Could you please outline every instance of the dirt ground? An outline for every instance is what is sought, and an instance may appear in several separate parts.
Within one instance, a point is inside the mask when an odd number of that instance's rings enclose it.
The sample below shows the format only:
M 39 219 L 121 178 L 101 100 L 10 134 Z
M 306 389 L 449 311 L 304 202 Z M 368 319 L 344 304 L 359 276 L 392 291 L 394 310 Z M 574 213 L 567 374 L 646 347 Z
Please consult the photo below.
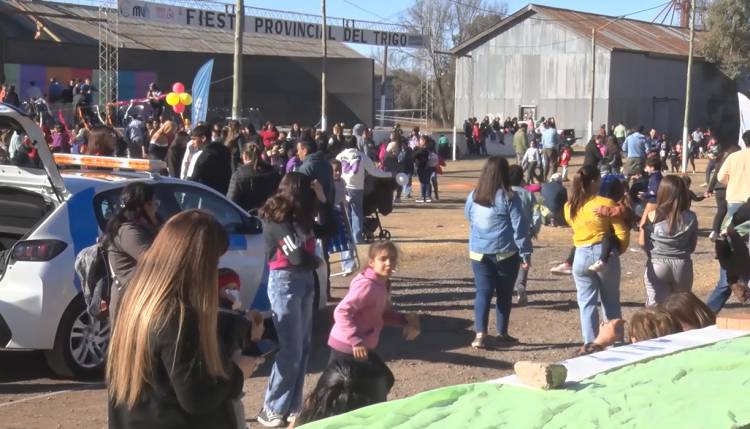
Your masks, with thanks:
M 469 345 L 473 337 L 473 281 L 467 250 L 468 226 L 462 214 L 465 197 L 475 184 L 482 160 L 451 162 L 440 179 L 441 201 L 421 205 L 409 200 L 400 204 L 391 215 L 381 219 L 402 251 L 402 261 L 393 283 L 393 303 L 398 310 L 422 314 L 422 335 L 414 342 L 405 342 L 397 330 L 385 329 L 378 351 L 393 371 L 397 380 L 389 398 L 396 399 L 438 387 L 496 379 L 510 373 L 514 362 L 521 360 L 557 361 L 570 357 L 580 345 L 581 338 L 573 278 L 550 275 L 549 268 L 563 259 L 571 245 L 571 231 L 566 228 L 544 228 L 534 246 L 533 264 L 529 282 L 529 304 L 523 307 L 514 306 L 511 317 L 510 333 L 521 340 L 519 345 L 483 351 L 473 351 Z M 55 378 L 46 367 L 42 354 L 37 352 L 0 352 L 0 428 L 106 428 L 106 396 L 102 383 L 85 383 Z M 718 263 L 714 260 L 712 244 L 707 238 L 716 203 L 710 199 L 693 205 L 700 219 L 701 237 L 694 257 L 695 271 L 694 293 L 705 300 L 718 279 Z M 645 298 L 643 283 L 645 256 L 632 242 L 630 251 L 622 257 L 621 302 L 625 318 L 643 305 Z M 312 389 L 328 357 L 326 342 L 333 306 L 326 311 L 318 315 L 314 335 L 314 350 L 306 383 L 306 390 Z M 262 404 L 262 397 L 270 367 L 267 361 L 245 385 L 244 401 L 249 427 L 261 427 L 252 421 Z M 702 193 L 704 161 L 698 161 L 699 174 L 693 175 L 693 190 Z M 336 278 L 333 283 L 333 297 L 345 295 L 348 279 Z M 726 312 L 737 311 L 740 305 L 731 298 Z M 574 159 L 573 172 L 582 160 L 580 152 Z M 489 326 L 494 334 L 494 313 Z M 415 195 L 419 185 L 415 182 Z

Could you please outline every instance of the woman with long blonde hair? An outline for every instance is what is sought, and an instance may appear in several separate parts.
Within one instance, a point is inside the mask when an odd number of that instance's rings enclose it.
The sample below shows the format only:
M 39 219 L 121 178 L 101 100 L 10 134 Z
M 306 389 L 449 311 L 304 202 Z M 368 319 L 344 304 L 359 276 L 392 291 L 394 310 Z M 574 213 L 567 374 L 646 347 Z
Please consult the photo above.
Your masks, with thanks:
M 236 354 L 230 359 L 222 353 L 217 336 L 218 282 L 218 261 L 228 246 L 228 237 L 223 227 L 208 213 L 192 210 L 178 214 L 166 223 L 151 247 L 144 255 L 124 297 L 112 335 L 106 370 L 109 399 L 109 428 L 236 428 L 238 424 L 232 402 L 241 395 L 244 378 L 252 373 L 257 359 Z

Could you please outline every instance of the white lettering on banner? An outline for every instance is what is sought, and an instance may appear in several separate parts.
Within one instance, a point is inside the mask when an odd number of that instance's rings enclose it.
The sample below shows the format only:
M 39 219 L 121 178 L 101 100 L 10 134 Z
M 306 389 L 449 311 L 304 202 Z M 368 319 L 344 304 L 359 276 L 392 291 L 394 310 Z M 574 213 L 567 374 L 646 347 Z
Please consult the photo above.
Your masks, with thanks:
M 236 15 L 232 13 L 233 9 L 228 7 L 225 12 L 196 9 L 137 0 L 118 0 L 119 14 L 124 18 L 175 25 L 233 31 L 235 26 Z M 356 28 L 356 20 L 344 20 L 341 26 L 327 26 L 328 40 L 341 42 L 396 47 L 425 47 L 425 39 L 422 35 L 364 29 Z M 249 33 L 299 38 L 318 39 L 322 38 L 322 24 L 262 17 L 245 16 L 245 31 Z

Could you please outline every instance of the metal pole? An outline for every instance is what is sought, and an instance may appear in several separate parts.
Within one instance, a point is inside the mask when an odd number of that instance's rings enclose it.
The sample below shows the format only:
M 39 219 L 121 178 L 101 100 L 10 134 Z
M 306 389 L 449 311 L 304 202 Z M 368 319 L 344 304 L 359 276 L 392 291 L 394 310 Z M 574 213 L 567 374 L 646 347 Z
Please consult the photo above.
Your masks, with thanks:
M 457 129 L 455 125 L 455 116 L 454 119 L 453 133 L 452 148 L 452 160 L 455 161 L 457 160 Z
M 241 117 L 242 105 L 242 84 L 243 66 L 242 62 L 243 58 L 243 43 L 244 21 L 244 0 L 237 0 L 235 15 L 235 40 L 233 66 L 233 82 L 232 105 L 232 119 L 238 119 Z
M 594 127 L 594 115 L 595 93 L 595 81 L 596 59 L 596 27 L 592 28 L 591 47 L 592 60 L 591 73 L 590 104 L 589 109 L 590 107 L 588 126 L 588 141 L 593 137 Z
M 321 84 L 321 124 L 320 126 L 323 131 L 327 130 L 326 99 L 326 79 L 327 57 L 327 45 L 328 31 L 326 13 L 326 0 L 321 0 L 322 30 L 322 48 L 323 54 L 322 61 Z
M 694 33 L 695 19 L 695 0 L 691 0 L 690 13 L 690 28 L 689 47 L 687 71 L 686 84 L 686 92 L 682 141 L 682 173 L 686 173 L 687 171 L 689 149 L 688 140 L 689 113 L 690 109 L 691 83 L 691 74 L 693 58 Z
M 388 53 L 388 46 L 385 44 L 384 51 L 383 72 L 381 78 L 381 88 L 380 107 L 380 111 L 381 117 L 379 122 L 381 127 L 385 126 L 384 125 L 385 118 L 384 111 L 385 113 L 386 97 L 386 79 L 387 75 Z

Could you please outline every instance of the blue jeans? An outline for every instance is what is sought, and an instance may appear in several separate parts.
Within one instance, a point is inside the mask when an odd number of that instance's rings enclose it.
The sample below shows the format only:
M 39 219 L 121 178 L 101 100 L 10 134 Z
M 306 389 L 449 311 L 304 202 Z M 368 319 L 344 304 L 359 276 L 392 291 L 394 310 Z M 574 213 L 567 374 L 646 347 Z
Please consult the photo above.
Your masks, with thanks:
M 711 294 L 708 298 L 708 302 L 705 304 L 716 314 L 718 314 L 727 302 L 733 291 L 729 287 L 729 283 L 727 280 L 727 272 L 723 268 L 719 268 L 719 280 L 716 284 L 716 286 Z M 742 203 L 727 203 L 727 214 L 724 220 L 733 215 L 742 207 Z M 722 226 L 724 223 L 722 220 Z
M 428 169 L 418 171 L 418 175 L 420 183 L 421 193 L 423 199 L 431 198 L 432 194 L 431 177 L 435 170 L 434 168 L 426 168 Z
M 402 191 L 402 197 L 405 198 L 411 198 L 412 182 L 412 178 L 414 177 L 410 174 L 408 174 L 408 180 L 404 186 L 403 184 Z
M 487 328 L 489 316 L 489 309 L 494 291 L 496 295 L 496 329 L 498 334 L 507 334 L 512 302 L 512 295 L 521 260 L 520 255 L 516 254 L 511 257 L 497 262 L 495 255 L 485 255 L 481 261 L 471 260 L 475 281 L 475 332 L 480 333 L 487 333 Z
M 271 270 L 269 276 L 268 295 L 270 300 L 274 325 L 277 332 L 280 347 L 277 353 L 265 394 L 264 409 L 280 415 L 287 415 L 301 410 L 305 375 L 311 350 L 313 304 L 314 287 L 313 272 L 305 270 L 292 269 L 288 270 Z
M 731 291 L 727 279 L 726 269 L 720 268 L 720 272 L 719 279 L 715 288 L 708 298 L 707 305 L 715 314 L 719 313 L 731 295 Z
M 603 310 L 605 319 L 609 320 L 621 318 L 620 295 L 620 281 L 621 271 L 619 253 L 613 251 L 603 271 L 597 273 L 587 270 L 590 265 L 601 258 L 601 243 L 595 245 L 576 247 L 575 255 L 572 270 L 577 292 L 577 299 L 580 313 L 581 327 L 583 339 L 586 344 L 593 342 L 598 333 L 599 325 L 599 316 L 597 308 L 600 301 Z
M 728 283 L 726 271 L 722 268 L 720 268 L 720 272 L 719 279 L 715 288 L 708 298 L 707 305 L 716 315 L 723 308 L 732 293 Z M 730 217 L 743 205 L 740 203 L 727 203 L 727 213 L 726 217 Z M 742 279 L 746 281 L 748 279 Z
M 347 189 L 347 192 L 350 198 L 349 205 L 349 217 L 351 221 L 352 233 L 354 239 L 356 243 L 362 243 L 364 240 L 362 230 L 363 230 L 364 208 L 363 204 L 364 194 L 364 190 L 357 190 Z

